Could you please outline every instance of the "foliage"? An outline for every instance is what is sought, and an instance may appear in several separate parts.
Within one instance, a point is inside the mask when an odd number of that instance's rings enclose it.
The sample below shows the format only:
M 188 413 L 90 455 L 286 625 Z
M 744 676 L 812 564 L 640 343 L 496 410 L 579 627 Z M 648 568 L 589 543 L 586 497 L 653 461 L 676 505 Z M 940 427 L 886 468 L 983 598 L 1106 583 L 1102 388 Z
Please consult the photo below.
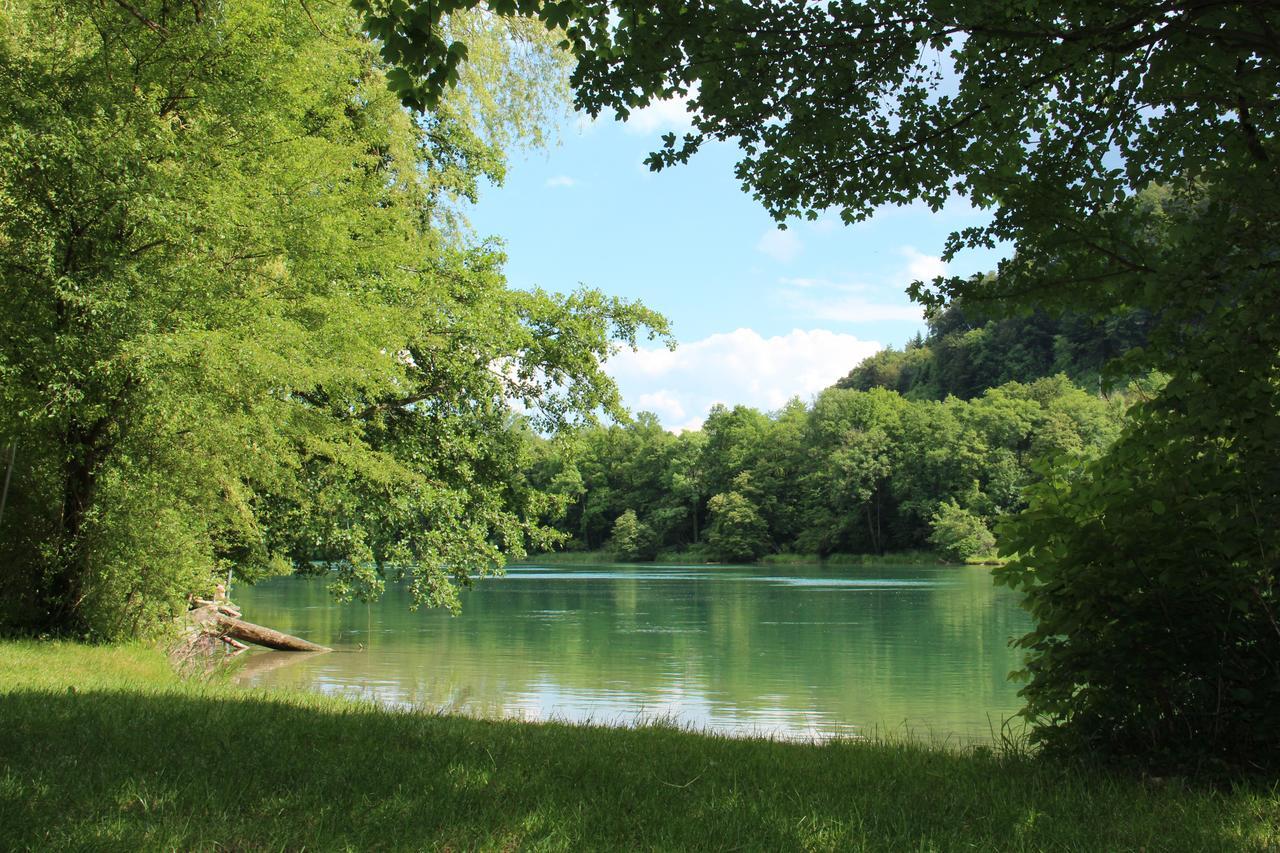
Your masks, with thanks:
M 1254 406 L 1222 408 L 1219 389 L 1175 379 L 1155 398 L 1137 407 L 1123 436 L 1103 458 L 1062 465 L 1031 490 L 1031 508 L 1008 527 L 1005 548 L 1021 555 L 997 574 L 999 580 L 1026 591 L 1037 629 L 1020 641 L 1028 653 L 1027 713 L 1041 722 L 1036 737 L 1053 751 L 1093 753 L 1216 772 L 1244 766 L 1275 771 L 1275 733 L 1280 725 L 1280 627 L 1276 574 L 1280 564 L 1280 534 L 1275 523 L 1280 469 L 1274 447 L 1280 436 L 1280 388 Z
M 894 390 L 914 399 L 944 399 L 950 395 L 968 399 L 1012 380 L 1025 383 L 1063 373 L 1077 384 L 1093 389 L 1103 388 L 1121 378 L 1108 374 L 1107 367 L 1114 359 L 1146 344 L 1151 317 L 1144 311 L 1123 312 L 1099 321 L 1070 310 L 1053 314 L 1037 309 L 1026 314 L 991 318 L 957 300 L 928 316 L 929 334 L 911 339 L 902 350 L 888 347 L 865 359 L 835 385 L 864 391 L 877 387 Z
M 540 492 L 561 492 L 563 502 L 548 521 L 577 547 L 596 546 L 617 535 L 616 524 L 629 513 L 655 534 L 657 548 L 679 552 L 705 539 L 719 559 L 744 560 L 775 553 L 876 553 L 927 548 L 940 505 L 956 500 L 986 525 L 1022 508 L 1021 489 L 1036 477 L 1032 462 L 1044 453 L 1098 454 L 1112 441 L 1120 425 L 1120 407 L 1082 391 L 1060 376 L 1025 384 L 1009 383 L 971 400 L 909 400 L 892 391 L 829 389 L 808 406 L 795 400 L 770 415 L 743 406 L 714 408 L 701 430 L 674 435 L 662 430 L 654 416 L 644 413 L 631 423 L 585 429 L 556 443 L 531 436 L 527 478 Z
M 1032 704 L 1049 738 L 1071 729 L 1086 748 L 1110 726 L 1131 733 L 1134 720 L 1158 713 L 1142 754 L 1202 756 L 1195 739 L 1203 707 L 1200 683 L 1234 684 L 1205 673 L 1240 669 L 1239 689 L 1263 696 L 1280 652 L 1280 633 L 1227 643 L 1243 625 L 1275 624 L 1276 556 L 1265 531 L 1280 514 L 1276 483 L 1253 475 L 1274 472 L 1280 450 L 1271 433 L 1280 363 L 1280 273 L 1275 258 L 1280 239 L 1280 117 L 1274 94 L 1280 87 L 1280 9 L 1270 3 L 936 3 L 932 2 L 641 4 L 625 0 L 549 0 L 498 5 L 566 28 L 566 43 L 579 59 L 572 78 L 578 104 L 594 114 L 609 107 L 622 113 L 672 95 L 688 95 L 694 128 L 680 140 L 670 133 L 649 161 L 655 169 L 687 160 L 707 140 L 736 139 L 743 150 L 737 176 L 779 221 L 836 207 L 846 223 L 866 218 L 880 205 L 922 202 L 937 210 L 956 194 L 991 214 L 988 221 L 951 234 L 942 256 L 948 261 L 967 248 L 1012 247 L 994 275 L 913 283 L 912 296 L 936 308 L 951 297 L 1005 311 L 1075 312 L 1096 322 L 1145 311 L 1148 345 L 1127 354 L 1116 370 L 1135 377 L 1153 369 L 1171 377 L 1113 452 L 1066 503 L 1043 502 L 1024 521 L 1023 547 L 1042 546 L 1006 578 L 1029 594 L 1032 609 L 1068 634 L 1063 647 L 1087 646 L 1114 623 L 1148 666 L 1133 692 L 1117 683 L 1093 690 L 1096 659 L 1061 654 L 1042 632 L 1029 636 Z M 1131 566 L 1127 512 L 1095 531 L 1100 545 L 1067 533 L 1124 505 L 1119 489 L 1144 481 L 1163 506 L 1215 505 L 1212 516 L 1159 513 L 1140 526 L 1166 560 L 1155 577 L 1190 617 L 1180 621 L 1133 620 L 1096 606 L 1090 591 L 1058 580 L 1097 571 L 1115 580 L 1124 601 L 1150 595 L 1148 573 Z M 1202 547 L 1187 537 L 1188 524 L 1202 518 L 1209 541 L 1233 540 L 1255 557 L 1231 556 L 1221 568 L 1254 594 L 1233 601 L 1231 632 L 1214 607 L 1197 608 Z M 1191 679 L 1165 659 L 1216 631 L 1225 642 L 1200 646 L 1210 669 Z M 392 61 L 432 63 L 447 48 L 410 37 L 386 48 Z M 445 81 L 406 74 L 404 90 L 437 96 Z M 1173 449 L 1190 469 L 1151 467 Z M 964 350 L 985 351 L 984 330 L 973 330 Z M 390 6 L 369 19 L 383 24 L 405 13 Z M 1075 694 L 1094 702 L 1086 715 L 1071 711 Z M 1082 614 L 1076 623 L 1053 622 L 1056 610 Z M 1273 733 L 1265 752 L 1280 751 Z
M 635 511 L 629 509 L 615 520 L 610 545 L 617 558 L 626 561 L 652 561 L 657 553 L 658 543 L 657 537 L 652 528 L 637 519 Z
M 766 525 L 752 497 L 755 493 L 749 475 L 744 472 L 735 478 L 731 490 L 715 495 L 708 503 L 710 522 L 707 533 L 707 544 L 724 560 L 732 562 L 751 562 L 760 557 L 769 547 Z
M 523 481 L 526 445 L 512 426 L 516 404 L 546 431 L 620 409 L 616 390 L 599 366 L 615 345 L 665 323 L 644 308 L 586 290 L 567 296 L 506 289 L 497 247 L 469 239 L 451 201 L 474 196 L 480 180 L 501 178 L 502 146 L 540 123 L 564 64 L 538 61 L 498 18 L 474 18 L 468 37 L 486 60 L 434 112 L 415 121 L 390 93 L 376 52 L 348 10 L 291 3 L 182 4 L 23 1 L 0 6 L 0 256 L 6 299 L 0 318 L 0 445 L 17 449 L 11 490 L 0 528 L 0 627 L 32 631 L 73 631 L 106 638 L 150 630 L 231 570 L 246 581 L 282 570 L 331 566 L 338 595 L 375 595 L 387 578 L 406 578 L 418 603 L 457 607 L 456 586 L 555 536 L 538 522 L 558 500 Z
M 932 519 L 932 530 L 929 540 L 945 558 L 963 563 L 971 558 L 995 553 L 996 540 L 981 517 L 962 507 L 952 499 L 940 504 Z

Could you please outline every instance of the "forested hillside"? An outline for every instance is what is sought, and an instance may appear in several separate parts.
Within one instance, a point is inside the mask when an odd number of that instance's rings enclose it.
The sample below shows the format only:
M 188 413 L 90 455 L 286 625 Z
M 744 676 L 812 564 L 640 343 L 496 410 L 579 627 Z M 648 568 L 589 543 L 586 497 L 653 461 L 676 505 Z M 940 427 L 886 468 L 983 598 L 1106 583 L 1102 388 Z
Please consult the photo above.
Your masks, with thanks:
M 1060 375 L 1028 383 L 1006 383 L 973 399 L 913 400 L 890 390 L 827 389 L 809 406 L 797 400 L 768 415 L 744 406 L 714 408 L 701 431 L 672 435 L 647 412 L 630 424 L 588 429 L 569 442 L 537 440 L 530 477 L 538 489 L 558 494 L 563 511 L 549 520 L 565 535 L 571 548 L 610 548 L 626 559 L 652 559 L 660 549 L 698 547 L 707 558 L 740 562 L 782 552 L 827 556 L 836 553 L 874 553 L 932 546 L 956 560 L 992 551 L 992 525 L 1021 506 L 1021 488 L 1037 477 L 1033 462 L 1065 453 L 1095 455 L 1110 443 L 1119 429 L 1120 407 L 1082 390 Z
M 1038 309 L 1026 314 L 994 318 L 959 299 L 931 316 L 927 336 L 918 336 L 901 349 L 889 347 L 864 360 L 837 383 L 836 387 L 863 390 L 885 388 L 915 399 L 943 399 L 953 395 L 967 400 L 1008 381 L 1027 382 L 1062 373 L 1089 391 L 1101 388 L 1104 367 L 1122 354 L 1145 344 L 1151 321 L 1150 313 L 1141 310 L 1123 311 L 1098 321 L 1078 312 L 1050 312 Z

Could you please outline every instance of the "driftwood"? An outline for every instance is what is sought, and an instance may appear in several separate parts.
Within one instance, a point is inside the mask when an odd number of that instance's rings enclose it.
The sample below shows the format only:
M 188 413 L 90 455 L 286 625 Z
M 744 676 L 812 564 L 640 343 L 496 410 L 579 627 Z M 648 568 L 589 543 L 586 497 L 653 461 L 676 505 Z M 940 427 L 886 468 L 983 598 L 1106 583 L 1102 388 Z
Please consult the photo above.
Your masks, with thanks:
M 202 631 L 235 641 L 242 641 L 282 651 L 328 652 L 332 649 L 229 615 L 227 611 L 234 611 L 238 616 L 239 610 L 211 602 L 189 611 L 188 616 Z
M 282 651 L 325 652 L 332 650 L 328 648 L 291 635 L 222 614 L 218 613 L 217 624 L 225 636 Z

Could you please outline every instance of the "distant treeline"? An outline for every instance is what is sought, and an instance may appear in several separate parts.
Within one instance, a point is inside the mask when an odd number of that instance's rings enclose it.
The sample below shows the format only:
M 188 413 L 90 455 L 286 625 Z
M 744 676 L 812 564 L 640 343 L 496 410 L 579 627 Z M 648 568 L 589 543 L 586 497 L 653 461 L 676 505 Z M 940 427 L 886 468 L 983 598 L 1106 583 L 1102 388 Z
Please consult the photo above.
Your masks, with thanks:
M 1062 373 L 1089 390 L 1098 390 L 1104 366 L 1124 353 L 1145 345 L 1152 318 L 1146 311 L 1130 311 L 1099 320 L 1075 313 L 1050 313 L 1038 310 L 1025 315 L 993 320 L 984 317 L 981 311 L 957 301 L 930 319 L 928 334 L 909 341 L 902 350 L 890 347 L 866 359 L 835 384 L 839 387 L 860 390 L 887 388 L 911 398 L 941 400 L 951 395 L 967 400 L 1008 382 L 1028 382 Z
M 643 412 L 633 423 L 587 429 L 570 441 L 549 442 L 531 435 L 532 457 L 526 473 L 534 486 L 559 495 L 561 506 L 546 519 L 565 535 L 569 549 L 611 548 L 624 559 L 651 559 L 661 550 L 693 548 L 713 560 L 744 561 L 784 552 L 822 556 L 933 547 L 956 559 L 992 551 L 992 522 L 1020 507 L 1020 488 L 1036 475 L 1032 462 L 1058 452 L 1094 452 L 1108 445 L 1118 430 L 1120 406 L 1085 391 L 1060 374 L 1027 383 L 1008 382 L 972 399 L 916 400 L 886 389 L 827 389 L 809 407 L 797 399 L 770 415 L 745 406 L 714 408 L 701 430 L 675 435 L 664 430 L 654 415 Z

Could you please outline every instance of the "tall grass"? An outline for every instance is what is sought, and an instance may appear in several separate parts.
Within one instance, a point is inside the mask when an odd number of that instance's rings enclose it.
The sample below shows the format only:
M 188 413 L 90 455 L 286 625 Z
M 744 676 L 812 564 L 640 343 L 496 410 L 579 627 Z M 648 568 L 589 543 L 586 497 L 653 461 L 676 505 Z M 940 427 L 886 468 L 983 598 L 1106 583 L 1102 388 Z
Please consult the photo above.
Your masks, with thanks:
M 808 744 L 708 736 L 661 725 L 627 729 L 455 718 L 429 713 L 391 712 L 372 705 L 307 694 L 253 691 L 218 683 L 180 682 L 157 653 L 141 647 L 94 648 L 63 644 L 0 643 L 0 849 L 238 850 L 579 849 L 900 850 L 1266 850 L 1280 843 L 1280 793 L 1264 785 L 1217 792 L 1123 778 L 1092 770 L 1044 765 L 1018 751 L 993 747 L 962 751 L 902 740 Z

